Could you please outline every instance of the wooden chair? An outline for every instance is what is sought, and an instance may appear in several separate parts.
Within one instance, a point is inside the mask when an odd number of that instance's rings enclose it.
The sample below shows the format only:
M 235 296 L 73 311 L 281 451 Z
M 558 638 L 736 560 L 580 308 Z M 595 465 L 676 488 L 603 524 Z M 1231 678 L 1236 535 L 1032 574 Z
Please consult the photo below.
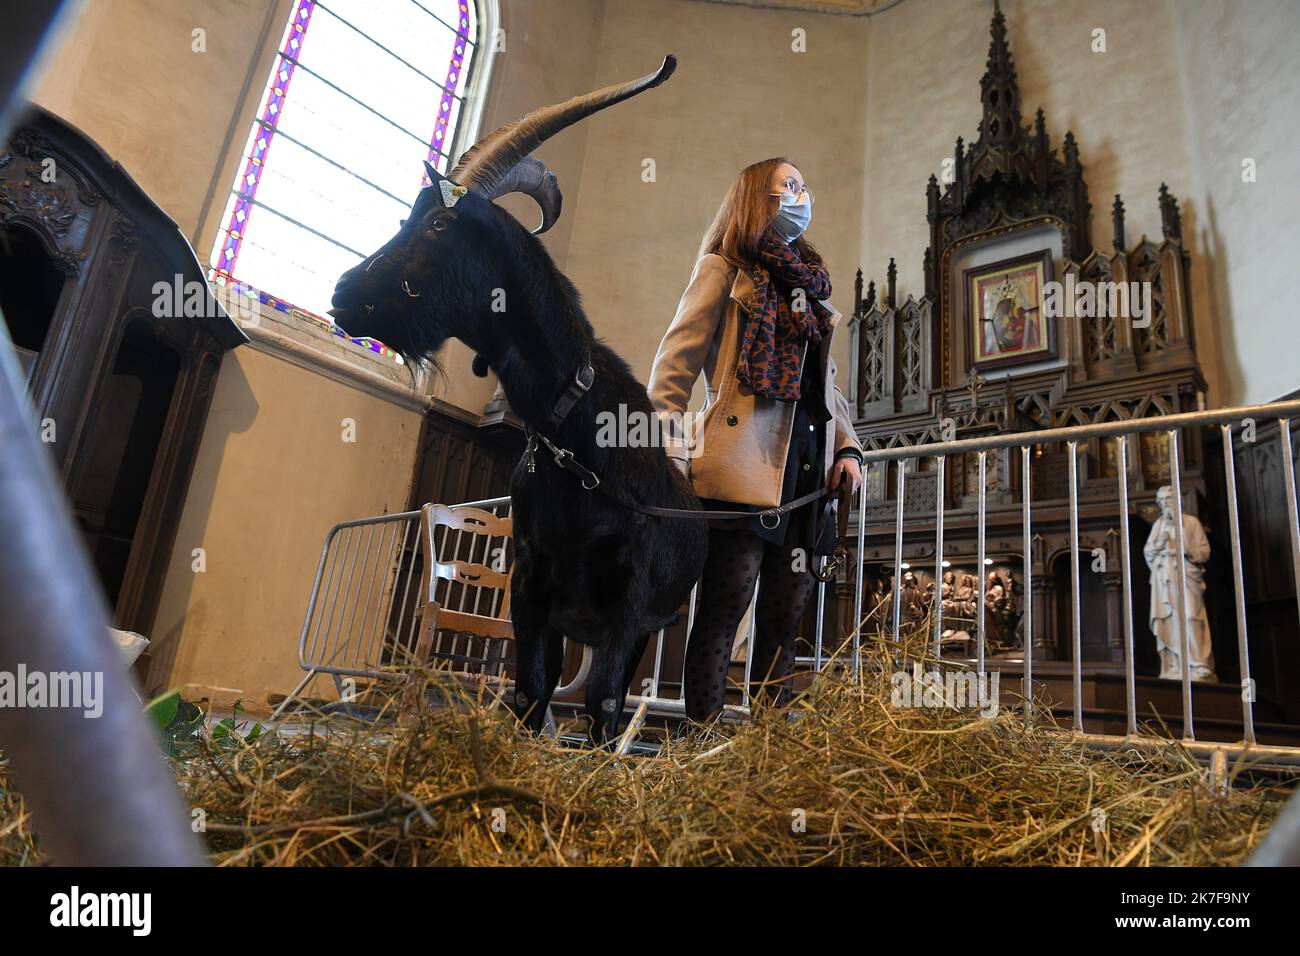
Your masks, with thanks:
M 474 508 L 453 509 L 443 504 L 427 504 L 421 510 L 421 539 L 423 566 L 419 631 L 414 652 L 414 663 L 421 667 L 428 662 L 437 631 L 441 629 L 478 636 L 488 640 L 514 638 L 513 626 L 509 619 L 510 573 L 494 570 L 490 565 L 453 558 L 444 560 L 438 553 L 434 535 L 438 528 L 446 529 L 445 535 L 455 532 L 498 539 L 502 548 L 512 536 L 512 519 Z M 503 591 L 497 615 L 475 613 L 443 607 L 437 600 L 437 590 L 440 580 L 465 586 Z M 492 561 L 489 540 L 484 546 L 486 560 Z M 471 555 L 480 550 L 473 541 L 469 550 Z
M 427 504 L 421 510 L 421 543 L 424 567 L 421 586 L 422 607 L 416 610 L 421 616 L 414 657 L 417 667 L 427 663 L 438 629 L 471 634 L 489 641 L 497 639 L 514 640 L 513 626 L 510 620 L 510 578 L 513 571 L 500 572 L 485 564 L 456 559 L 444 560 L 439 556 L 434 534 L 438 528 L 480 536 L 499 540 L 502 548 L 512 536 L 513 525 L 511 517 L 499 517 L 483 510 L 463 507 L 455 509 L 439 504 Z M 502 597 L 496 616 L 444 608 L 437 600 L 438 581 L 502 591 Z M 554 713 L 547 707 L 545 733 L 554 738 L 558 733 Z M 577 684 L 585 679 L 590 662 L 590 649 L 586 649 Z M 403 708 L 405 718 L 415 709 L 416 703 L 409 695 Z M 498 679 L 498 693 L 504 693 L 509 681 L 503 672 Z M 472 555 L 478 551 L 478 544 L 471 544 L 468 552 Z M 485 557 L 492 561 L 492 551 L 488 546 Z

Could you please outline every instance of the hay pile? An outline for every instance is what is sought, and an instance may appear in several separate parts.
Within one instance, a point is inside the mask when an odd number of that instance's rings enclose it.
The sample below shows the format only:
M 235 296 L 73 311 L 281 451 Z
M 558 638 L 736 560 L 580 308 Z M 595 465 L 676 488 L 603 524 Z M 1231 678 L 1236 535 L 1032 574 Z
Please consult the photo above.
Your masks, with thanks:
M 14 789 L 12 777 L 4 754 L 0 752 L 0 866 L 22 866 L 39 862 L 39 854 L 30 816 L 26 811 L 21 795 Z
M 213 860 L 222 865 L 846 865 L 1209 865 L 1238 863 L 1257 845 L 1286 796 L 1276 784 L 1212 792 L 1203 769 L 1174 744 L 1158 755 L 1086 750 L 1054 727 L 1029 728 L 1012 712 L 983 720 L 972 711 L 891 708 L 887 669 L 875 667 L 862 685 L 828 671 L 786 711 L 760 712 L 752 722 L 672 739 L 659 756 L 615 758 L 612 754 L 565 749 L 518 734 L 507 712 L 434 675 L 460 705 L 425 708 L 408 727 L 321 716 L 296 736 L 270 735 L 226 749 L 209 747 L 175 765 L 189 805 L 205 809 Z M 6 788 L 0 798 L 0 862 L 30 862 L 37 856 L 19 799 Z

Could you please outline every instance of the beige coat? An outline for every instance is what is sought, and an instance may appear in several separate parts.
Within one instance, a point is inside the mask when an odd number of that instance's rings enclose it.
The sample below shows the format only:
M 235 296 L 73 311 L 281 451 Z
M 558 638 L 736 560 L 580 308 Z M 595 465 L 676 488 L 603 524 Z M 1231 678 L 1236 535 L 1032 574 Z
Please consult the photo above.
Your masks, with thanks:
M 699 260 L 658 350 L 650 376 L 648 392 L 663 425 L 668 456 L 686 461 L 693 488 L 700 497 L 759 506 L 780 505 L 785 465 L 794 422 L 795 404 L 759 396 L 738 382 L 736 375 L 743 329 L 743 311 L 754 291 L 749 274 L 715 253 Z M 818 347 L 831 421 L 826 424 L 825 463 L 827 479 L 837 452 L 848 445 L 859 449 L 847 400 L 835 384 L 836 367 L 829 353 L 833 332 L 842 316 L 829 302 L 822 303 L 831 311 L 830 332 Z M 688 417 L 685 410 L 700 371 L 705 375 L 706 401 L 700 417 Z

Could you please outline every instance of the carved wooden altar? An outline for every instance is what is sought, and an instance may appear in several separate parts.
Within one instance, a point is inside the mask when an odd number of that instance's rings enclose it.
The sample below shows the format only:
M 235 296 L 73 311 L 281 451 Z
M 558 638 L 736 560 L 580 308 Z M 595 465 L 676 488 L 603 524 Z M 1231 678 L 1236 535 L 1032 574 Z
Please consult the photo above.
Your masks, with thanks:
M 1205 383 L 1197 361 L 1188 293 L 1189 259 L 1183 245 L 1177 199 L 1162 185 L 1158 198 L 1163 227 L 1160 241 L 1126 242 L 1123 201 L 1116 195 L 1112 209 L 1112 250 L 1094 250 L 1090 233 L 1091 205 L 1078 143 L 1069 131 L 1055 149 L 1041 108 L 1030 126 L 1022 121 L 1020 94 L 1001 10 L 994 10 L 987 67 L 980 84 L 982 115 L 975 141 L 967 147 L 959 137 L 943 183 L 932 175 L 926 189 L 930 241 L 923 261 L 924 294 L 898 301 L 895 263 L 891 259 L 881 294 L 858 275 L 851 329 L 855 357 L 850 395 L 864 447 L 879 449 L 991 434 L 1193 411 L 1204 402 Z M 1047 243 L 1054 253 L 1056 279 L 1151 283 L 1153 310 L 1148 328 L 1134 328 L 1130 315 L 1057 320 L 1058 359 L 974 376 L 967 364 L 964 303 L 956 287 L 959 262 L 1017 243 Z M 957 575 L 996 572 L 1015 590 L 1024 582 L 1020 516 L 1021 464 L 1019 450 L 987 454 L 987 568 L 976 569 L 976 455 L 949 459 L 945 471 L 945 559 Z M 1084 660 L 1122 660 L 1118 500 L 1115 438 L 1080 446 L 1080 547 L 1090 564 L 1094 547 L 1104 549 L 1107 571 L 1083 576 Z M 1034 531 L 1031 555 L 1036 658 L 1069 658 L 1071 651 L 1067 448 L 1043 443 L 1032 451 Z M 933 457 L 907 463 L 904 555 L 923 593 L 933 585 L 937 481 Z M 879 463 L 869 466 L 866 558 L 878 591 L 894 572 L 895 465 Z M 1163 435 L 1132 442 L 1128 450 L 1132 540 L 1138 550 L 1155 511 L 1154 492 L 1169 476 L 1167 439 Z M 1180 448 L 1183 488 L 1191 511 L 1204 511 L 1203 449 L 1200 433 L 1189 433 Z M 1135 581 L 1134 619 L 1145 621 L 1145 589 Z M 1137 549 L 1133 567 L 1145 567 Z

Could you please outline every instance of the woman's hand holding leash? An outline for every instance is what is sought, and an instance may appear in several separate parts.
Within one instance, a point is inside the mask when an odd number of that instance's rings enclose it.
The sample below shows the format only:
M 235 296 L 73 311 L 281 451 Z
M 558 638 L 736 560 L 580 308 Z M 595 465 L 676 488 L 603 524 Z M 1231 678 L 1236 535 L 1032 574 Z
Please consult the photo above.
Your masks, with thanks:
M 850 488 L 854 494 L 861 485 L 861 467 L 856 458 L 847 456 L 837 458 L 833 464 L 828 481 L 829 488 L 833 491 L 838 491 L 841 483 L 847 478 L 851 481 Z

